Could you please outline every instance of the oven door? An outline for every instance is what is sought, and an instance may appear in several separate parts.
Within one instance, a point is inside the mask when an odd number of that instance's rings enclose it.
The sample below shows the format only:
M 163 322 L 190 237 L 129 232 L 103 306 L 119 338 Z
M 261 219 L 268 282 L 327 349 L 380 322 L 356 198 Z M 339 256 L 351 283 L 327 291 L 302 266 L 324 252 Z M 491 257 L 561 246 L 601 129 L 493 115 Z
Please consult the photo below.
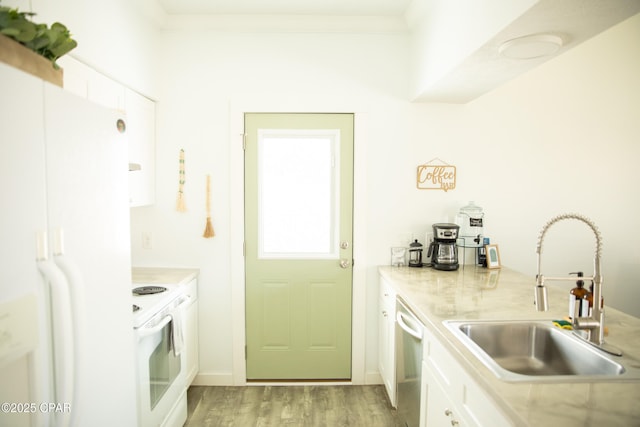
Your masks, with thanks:
M 186 399 L 185 388 L 186 363 L 184 355 L 177 350 L 173 328 L 181 328 L 182 322 L 176 317 L 182 315 L 182 309 L 183 304 L 169 312 L 160 313 L 140 328 L 136 329 L 138 370 L 138 403 L 141 426 L 168 426 L 177 425 L 182 426 L 186 418 Z

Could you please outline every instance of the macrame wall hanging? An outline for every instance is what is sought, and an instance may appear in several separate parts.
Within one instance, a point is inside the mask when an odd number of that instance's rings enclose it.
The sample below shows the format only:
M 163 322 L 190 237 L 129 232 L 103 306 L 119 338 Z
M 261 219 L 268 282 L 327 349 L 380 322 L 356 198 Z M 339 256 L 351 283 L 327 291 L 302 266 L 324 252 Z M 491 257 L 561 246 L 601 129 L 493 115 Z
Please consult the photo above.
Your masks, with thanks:
M 180 149 L 179 166 L 179 184 L 177 197 L 176 204 L 176 210 L 179 212 L 186 212 L 186 207 L 184 194 L 185 174 L 185 170 L 184 149 Z
M 215 233 L 211 221 L 211 192 L 210 179 L 210 175 L 206 175 L 206 210 L 207 214 L 206 223 L 205 229 L 203 235 L 204 238 L 211 238 L 215 236 Z

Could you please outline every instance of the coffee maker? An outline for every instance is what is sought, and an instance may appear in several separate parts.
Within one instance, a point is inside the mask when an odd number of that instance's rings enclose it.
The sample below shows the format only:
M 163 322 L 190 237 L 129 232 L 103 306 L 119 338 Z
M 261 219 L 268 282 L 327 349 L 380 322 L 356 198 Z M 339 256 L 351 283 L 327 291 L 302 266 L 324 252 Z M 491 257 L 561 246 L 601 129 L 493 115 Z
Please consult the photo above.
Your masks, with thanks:
M 427 256 L 431 258 L 431 266 L 435 269 L 448 271 L 457 270 L 459 266 L 458 261 L 458 251 L 456 243 L 460 226 L 456 224 L 446 223 L 433 224 L 434 241 L 430 243 Z

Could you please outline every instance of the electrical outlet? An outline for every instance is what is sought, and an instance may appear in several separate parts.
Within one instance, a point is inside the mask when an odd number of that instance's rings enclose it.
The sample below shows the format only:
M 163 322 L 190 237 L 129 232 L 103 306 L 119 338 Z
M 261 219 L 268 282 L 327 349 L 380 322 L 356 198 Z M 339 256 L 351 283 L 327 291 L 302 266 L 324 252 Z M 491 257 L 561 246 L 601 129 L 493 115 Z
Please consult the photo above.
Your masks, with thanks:
M 432 232 L 427 232 L 425 236 L 425 241 L 427 246 L 431 244 L 434 240 L 434 233 Z
M 142 232 L 142 248 L 145 249 L 152 249 L 152 233 L 150 232 Z

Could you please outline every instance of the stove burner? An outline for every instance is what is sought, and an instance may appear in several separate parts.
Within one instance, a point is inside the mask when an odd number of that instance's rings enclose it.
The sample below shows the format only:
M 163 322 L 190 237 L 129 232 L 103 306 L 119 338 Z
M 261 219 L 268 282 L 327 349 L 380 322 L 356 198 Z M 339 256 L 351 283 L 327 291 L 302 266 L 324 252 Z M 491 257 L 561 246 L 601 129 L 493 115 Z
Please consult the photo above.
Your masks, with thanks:
M 134 304 L 133 305 L 133 312 L 135 312 L 141 309 L 140 308 L 140 307 Z
M 134 295 L 147 295 L 159 293 L 163 292 L 167 290 L 167 288 L 159 286 L 144 286 L 142 287 L 138 287 L 133 289 L 133 291 L 132 291 Z

